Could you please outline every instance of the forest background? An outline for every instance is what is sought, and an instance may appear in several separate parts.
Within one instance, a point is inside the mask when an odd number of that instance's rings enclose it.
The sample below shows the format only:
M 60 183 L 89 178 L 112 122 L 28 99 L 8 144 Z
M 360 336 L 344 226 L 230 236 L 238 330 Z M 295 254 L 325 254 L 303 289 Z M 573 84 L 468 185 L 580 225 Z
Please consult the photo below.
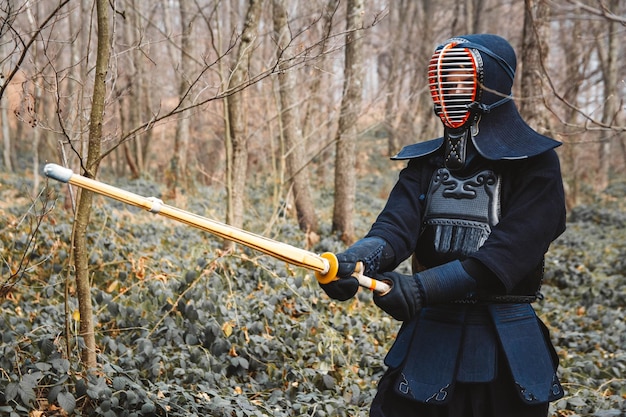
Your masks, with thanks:
M 198 1 L 0 0 L 0 121 L 2 128 L 1 186 L 2 328 L 0 410 L 8 415 L 281 415 L 364 415 L 382 370 L 382 360 L 398 327 L 373 307 L 366 292 L 347 305 L 334 303 L 324 296 L 311 274 L 206 235 L 73 188 L 47 182 L 41 175 L 43 164 L 54 161 L 79 173 L 214 219 L 317 252 L 338 251 L 365 233 L 381 207 L 402 166 L 387 159 L 404 145 L 440 136 L 441 124 L 433 115 L 425 68 L 436 44 L 456 34 L 488 32 L 507 37 L 519 54 L 514 97 L 523 116 L 535 130 L 564 142 L 559 151 L 567 195 L 569 230 L 552 250 L 553 259 L 546 267 L 545 300 L 538 308 L 556 334 L 568 396 L 552 407 L 552 414 L 614 416 L 624 414 L 624 303 L 624 176 L 626 155 L 625 60 L 626 4 L 617 0 L 473 0 L 451 1 L 314 0 L 305 2 L 281 0 Z

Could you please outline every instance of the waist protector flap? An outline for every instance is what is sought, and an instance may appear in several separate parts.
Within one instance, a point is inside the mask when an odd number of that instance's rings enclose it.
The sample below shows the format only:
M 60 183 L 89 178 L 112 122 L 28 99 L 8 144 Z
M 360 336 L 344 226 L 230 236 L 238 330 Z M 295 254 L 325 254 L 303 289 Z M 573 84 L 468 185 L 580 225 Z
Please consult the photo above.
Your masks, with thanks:
M 549 344 L 540 327 L 539 320 L 530 304 L 491 304 L 489 308 L 502 347 L 507 360 L 519 394 L 523 401 L 529 404 L 536 404 L 548 402 L 562 395 L 562 389 L 556 377 L 556 367 L 551 357 Z
M 466 310 L 465 306 L 443 306 L 423 309 L 417 322 L 408 354 L 403 364 L 399 379 L 396 383 L 396 392 L 400 395 L 409 399 L 427 403 L 442 404 L 446 403 L 452 391 L 463 331 L 463 326 Z

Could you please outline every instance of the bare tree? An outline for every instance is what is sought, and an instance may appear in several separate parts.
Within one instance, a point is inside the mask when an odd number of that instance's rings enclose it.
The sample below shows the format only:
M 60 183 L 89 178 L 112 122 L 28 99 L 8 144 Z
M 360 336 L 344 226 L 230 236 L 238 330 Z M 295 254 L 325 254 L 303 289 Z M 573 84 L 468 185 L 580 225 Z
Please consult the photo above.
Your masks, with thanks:
M 124 11 L 126 18 L 120 35 L 122 39 L 121 44 L 129 48 L 128 53 L 119 58 L 127 71 L 120 74 L 115 84 L 116 88 L 116 95 L 120 101 L 118 106 L 120 127 L 122 131 L 127 131 L 141 123 L 143 104 L 146 98 L 144 92 L 145 77 L 144 62 L 139 53 L 141 34 L 136 33 L 141 26 L 140 19 L 141 5 L 135 0 L 128 0 L 130 8 Z M 133 139 L 134 145 L 126 141 L 116 155 L 115 161 L 117 174 L 121 176 L 126 172 L 126 167 L 128 167 L 133 178 L 138 178 L 144 170 L 145 146 L 149 141 L 143 141 L 141 135 L 137 134 Z
M 69 43 L 68 48 L 69 58 L 68 62 L 69 68 L 68 78 L 77 82 L 67 82 L 64 93 L 68 97 L 67 104 L 62 103 L 60 96 L 57 100 L 58 122 L 61 130 L 60 151 L 64 164 L 79 169 L 81 162 L 87 155 L 85 144 L 87 140 L 89 119 L 84 115 L 88 114 L 88 89 L 84 88 L 88 82 L 90 69 L 93 65 L 90 61 L 90 35 L 88 30 L 81 30 L 84 16 L 89 14 L 90 7 L 89 0 L 80 0 L 77 8 L 69 14 L 68 37 L 77 37 L 76 41 Z M 66 201 L 70 201 L 75 212 L 76 202 L 72 194 Z M 72 152 L 65 153 L 68 147 Z M 65 108 L 64 112 L 58 109 Z M 72 188 L 68 187 L 69 194 Z
M 357 122 L 360 113 L 362 100 L 363 62 L 362 42 L 363 14 L 363 0 L 348 0 L 346 27 L 347 31 L 344 70 L 344 82 L 343 97 L 339 116 L 338 129 L 336 136 L 335 186 L 335 198 L 333 212 L 332 230 L 340 233 L 342 240 L 346 243 L 352 243 L 354 236 L 353 213 L 356 188 L 355 157 L 356 142 L 358 133 Z
M 608 20 L 606 40 L 603 45 L 599 43 L 598 50 L 601 64 L 603 87 L 603 97 L 604 105 L 602 113 L 602 122 L 606 125 L 611 125 L 616 121 L 621 105 L 618 93 L 618 47 L 621 45 L 619 31 L 620 26 L 616 21 Z M 619 141 L 619 135 L 609 135 L 609 137 L 603 139 L 600 145 L 598 158 L 599 168 L 597 188 L 603 191 L 609 184 L 611 168 L 612 140 L 615 136 Z M 610 10 L 617 10 L 619 5 L 619 0 L 607 0 L 607 8 Z
M 559 32 L 567 31 L 570 35 L 567 40 L 563 42 L 562 47 L 563 61 L 569 64 L 565 66 L 563 89 L 563 98 L 568 103 L 577 103 L 589 63 L 584 51 L 585 47 L 580 40 L 584 29 L 580 19 L 559 22 Z M 562 151 L 562 161 L 566 191 L 567 203 L 570 208 L 579 200 L 581 172 L 585 168 L 577 162 L 575 141 L 578 112 L 575 107 L 570 107 L 565 110 L 562 126 L 557 133 L 559 139 L 565 142 Z M 552 111 L 552 105 L 547 108 Z M 549 99 L 544 102 L 549 104 Z
M 43 99 L 42 95 L 41 80 L 37 77 L 31 80 L 32 86 L 30 94 L 29 108 L 25 113 L 29 115 L 28 122 L 31 127 L 30 132 L 32 147 L 32 162 L 33 188 L 31 191 L 32 195 L 36 195 L 38 191 L 40 179 L 39 172 L 39 146 L 41 138 L 41 130 L 37 128 L 39 123 L 37 115 L 41 112 L 42 107 L 41 103 Z M 32 32 L 38 31 L 38 25 L 34 16 L 39 14 L 38 10 L 40 3 L 32 4 L 27 3 L 27 6 L 25 10 Z M 33 46 L 34 54 L 35 66 L 40 67 L 39 59 L 43 54 L 41 49 L 42 45 L 36 42 Z
M 78 299 L 80 316 L 80 334 L 84 339 L 85 347 L 82 353 L 82 359 L 87 369 L 94 369 L 97 365 L 96 349 L 93 314 L 91 298 L 91 285 L 89 273 L 89 254 L 90 250 L 87 239 L 87 229 L 92 208 L 94 192 L 82 189 L 74 224 L 74 253 L 76 272 L 77 295 Z M 108 10 L 109 4 L 107 0 L 96 0 L 97 24 L 98 33 L 94 85 L 90 117 L 88 150 L 87 159 L 84 164 L 84 176 L 94 178 L 97 172 L 100 159 L 106 88 L 105 82 L 108 68 L 110 48 L 110 36 Z
M 0 107 L 0 122 L 2 125 L 2 136 L 3 152 L 2 158 L 3 166 L 4 170 L 9 172 L 13 171 L 13 164 L 11 160 L 11 132 L 9 126 L 8 108 L 4 105 Z M 2 101 L 1 97 L 0 101 Z
M 530 126 L 543 131 L 549 130 L 547 115 L 543 108 L 543 95 L 544 61 L 548 53 L 549 25 L 549 6 L 545 0 L 525 0 L 525 7 L 524 24 L 521 59 L 521 97 L 517 101 L 520 108 L 520 112 Z
M 285 0 L 273 0 L 274 31 L 277 37 L 276 41 L 278 46 L 277 55 L 279 73 L 278 77 L 280 100 L 280 121 L 282 134 L 286 143 L 287 151 L 286 155 L 288 172 L 291 177 L 289 182 L 293 184 L 293 189 L 296 211 L 300 229 L 308 233 L 317 231 L 318 223 L 310 190 L 308 167 L 306 166 L 307 154 L 301 127 L 298 109 L 298 101 L 296 97 L 297 75 L 295 70 L 288 68 L 289 62 L 293 57 L 291 31 L 289 27 Z
M 613 47 L 610 33 L 615 33 L 606 22 L 623 23 L 618 15 L 620 2 L 605 2 L 601 8 L 595 8 L 575 0 L 567 0 L 551 10 L 556 21 L 560 21 L 562 33 L 554 37 L 553 43 L 561 46 L 562 56 L 553 57 L 544 69 L 550 88 L 550 94 L 546 102 L 550 111 L 556 118 L 555 127 L 562 131 L 566 139 L 566 145 L 562 151 L 565 155 L 565 181 L 568 187 L 568 202 L 571 207 L 589 197 L 596 198 L 598 191 L 604 189 L 609 179 L 609 170 L 624 171 L 624 149 L 621 158 L 606 149 L 626 131 L 622 109 L 608 107 L 612 115 L 607 117 L 607 96 L 623 102 L 619 89 L 607 94 L 616 82 L 609 77 L 613 71 L 623 71 L 624 67 L 621 59 L 617 58 L 623 53 L 623 49 Z M 583 186 L 594 191 L 593 196 L 581 193 Z M 602 113 L 601 117 L 596 116 L 598 112 Z M 557 67 L 560 71 L 550 70 Z
M 326 130 L 330 130 L 333 119 L 333 112 L 328 108 L 332 106 L 332 100 L 328 100 L 327 85 L 327 65 L 332 65 L 326 53 L 327 46 L 332 39 L 331 37 L 333 26 L 340 0 L 328 0 L 321 12 L 321 38 L 319 42 L 319 56 L 314 65 L 310 66 L 307 77 L 310 81 L 308 92 L 309 96 L 304 105 L 304 138 L 322 137 Z M 325 142 L 318 145 L 313 151 L 317 159 L 317 169 L 315 175 L 317 185 L 325 184 L 330 178 L 328 166 L 332 164 L 332 148 Z
M 0 86 L 0 98 L 3 96 L 8 86 L 19 70 L 21 65 L 29 52 L 31 47 L 39 37 L 42 30 L 50 24 L 58 15 L 64 6 L 68 4 L 70 0 L 61 0 L 57 5 L 40 23 L 29 32 L 30 36 L 28 39 L 23 39 L 20 32 L 14 30 L 13 24 L 18 15 L 27 11 L 21 8 L 17 10 L 13 8 L 14 3 L 8 2 L 6 6 L 6 17 L 0 29 L 0 35 L 13 32 L 17 36 L 13 41 L 14 47 L 13 52 L 17 53 L 16 64 L 12 65 L 7 76 L 3 76 L 3 82 Z M 27 3 L 23 6 L 29 7 Z
M 435 17 L 437 10 L 433 2 L 417 2 L 409 0 L 403 0 L 392 5 L 386 24 L 386 36 L 391 47 L 379 53 L 379 73 L 383 82 L 382 89 L 385 98 L 384 113 L 385 126 L 388 132 L 388 154 L 393 155 L 406 145 L 429 139 L 439 134 L 440 125 L 432 114 L 432 104 L 427 88 L 427 68 L 428 58 L 432 53 L 438 30 Z
M 193 61 L 191 58 L 193 51 L 193 45 L 191 35 L 192 22 L 191 9 L 191 0 L 179 0 L 179 15 L 181 27 L 180 63 L 178 69 L 180 74 L 178 90 L 179 100 L 182 106 L 188 107 L 190 103 L 188 95 L 190 88 L 190 81 L 187 72 L 193 68 Z M 189 111 L 185 110 L 179 116 L 177 122 L 172 156 L 170 160 L 170 166 L 168 178 L 168 191 L 169 197 L 176 197 L 176 189 L 180 184 L 181 179 L 185 177 L 187 158 L 186 159 L 190 138 L 190 118 Z
M 399 106 L 397 102 L 400 97 L 400 91 L 402 84 L 403 73 L 402 64 L 404 61 L 402 56 L 403 52 L 403 48 L 392 48 L 380 52 L 378 56 L 378 61 L 377 65 L 379 76 L 383 82 L 383 91 L 385 91 L 384 122 L 387 132 L 387 138 L 388 154 L 393 155 L 399 151 L 401 147 L 400 141 L 396 127 L 396 119 L 400 110 Z M 401 3 L 395 7 L 391 7 L 388 18 L 390 30 L 400 36 L 396 31 L 403 32 L 407 29 L 408 20 L 412 20 L 410 13 Z
M 232 94 L 227 100 L 227 118 L 228 124 L 227 149 L 227 191 L 228 195 L 227 204 L 228 205 L 226 222 L 236 227 L 241 227 L 243 224 L 245 188 L 248 162 L 246 118 L 246 112 L 244 96 L 245 91 L 239 91 Z M 247 82 L 249 63 L 256 38 L 262 8 L 263 0 L 249 0 L 244 26 L 235 64 L 228 85 L 228 90 L 239 88 Z
M 0 114 L 0 121 L 2 125 L 3 162 L 6 170 L 12 171 L 13 167 L 11 151 L 11 134 L 9 128 L 8 114 L 4 103 L 6 99 L 5 94 L 21 67 L 24 61 L 45 28 L 57 19 L 59 15 L 70 0 L 61 0 L 43 20 L 37 22 L 33 17 L 31 5 L 27 2 L 15 8 L 17 4 L 10 1 L 3 7 L 4 16 L 0 25 L 0 38 L 2 38 L 2 50 L 9 53 L 0 58 L 0 63 L 3 67 L 0 79 L 0 101 L 3 105 Z M 22 14 L 26 14 L 29 22 L 28 38 L 14 26 L 17 18 Z M 34 132 L 35 145 L 38 145 L 39 137 L 39 132 Z M 8 68 L 7 75 L 5 75 L 5 68 Z M 11 37 L 11 41 L 3 41 Z M 39 147 L 35 146 L 35 153 Z M 38 163 L 35 158 L 34 163 Z M 38 178 L 37 173 L 34 178 Z

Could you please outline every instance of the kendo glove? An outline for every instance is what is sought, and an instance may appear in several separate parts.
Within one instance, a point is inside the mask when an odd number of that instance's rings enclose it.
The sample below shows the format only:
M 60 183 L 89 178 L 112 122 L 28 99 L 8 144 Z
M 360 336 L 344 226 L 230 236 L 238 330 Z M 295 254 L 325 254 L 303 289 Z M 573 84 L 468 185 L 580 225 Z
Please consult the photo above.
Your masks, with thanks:
M 456 260 L 409 276 L 393 272 L 378 274 L 375 278 L 391 285 L 391 289 L 383 294 L 374 293 L 374 301 L 376 305 L 399 321 L 407 321 L 414 317 L 424 306 L 467 298 L 477 289 L 477 281 L 465 271 L 460 261 Z
M 345 251 L 336 255 L 338 262 L 338 266 L 337 279 L 327 284 L 320 284 L 321 288 L 325 291 L 328 296 L 339 301 L 344 301 L 350 299 L 357 293 L 359 286 L 358 280 L 352 276 L 358 262 L 362 262 L 364 267 L 363 275 L 370 276 L 378 272 L 381 262 L 386 263 L 389 259 L 393 258 L 393 254 L 389 246 L 384 239 L 376 237 L 366 237 L 356 242 Z

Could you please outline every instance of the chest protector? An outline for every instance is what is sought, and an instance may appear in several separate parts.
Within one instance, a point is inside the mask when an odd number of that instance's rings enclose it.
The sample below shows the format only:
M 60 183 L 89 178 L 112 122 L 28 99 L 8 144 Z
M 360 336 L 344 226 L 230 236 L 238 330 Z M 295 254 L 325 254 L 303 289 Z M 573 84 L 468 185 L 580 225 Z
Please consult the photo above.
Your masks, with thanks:
M 563 393 L 555 373 L 557 358 L 548 337 L 530 304 L 451 303 L 429 306 L 423 309 L 416 318 L 404 323 L 393 346 L 384 361 L 390 368 L 400 368 L 399 377 L 394 383 L 396 394 L 416 401 L 441 405 L 447 403 L 457 382 L 474 383 L 488 383 L 496 378 L 499 360 L 506 361 L 522 401 L 528 404 L 544 403 L 561 397 Z M 423 269 L 456 259 L 462 259 L 478 250 L 485 242 L 500 219 L 501 176 L 491 169 L 485 168 L 465 177 L 442 166 L 433 174 L 426 198 L 425 213 L 416 253 L 419 259 L 414 268 Z
M 498 224 L 500 215 L 500 197 L 501 177 L 490 169 L 480 171 L 470 176 L 462 177 L 443 167 L 434 172 L 426 198 L 425 213 L 416 252 L 419 264 L 429 267 L 456 259 L 463 259 L 480 248 L 490 235 L 492 228 Z

